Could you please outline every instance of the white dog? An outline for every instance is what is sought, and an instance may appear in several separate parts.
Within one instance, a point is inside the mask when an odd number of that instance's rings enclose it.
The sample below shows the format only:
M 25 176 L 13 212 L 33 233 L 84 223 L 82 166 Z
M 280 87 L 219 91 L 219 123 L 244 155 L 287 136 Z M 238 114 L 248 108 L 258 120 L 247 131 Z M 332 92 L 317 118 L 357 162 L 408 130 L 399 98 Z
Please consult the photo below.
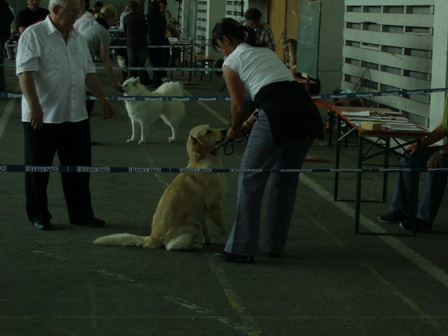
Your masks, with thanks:
M 169 142 L 175 142 L 177 129 L 180 122 L 185 116 L 185 107 L 184 102 L 178 101 L 141 101 L 126 100 L 125 103 L 127 111 L 132 123 L 132 137 L 126 141 L 132 143 L 148 143 L 149 130 L 150 124 L 158 118 L 162 118 L 166 125 L 170 127 L 172 132 L 172 136 L 168 138 Z M 182 85 L 178 82 L 169 82 L 162 85 L 156 90 L 152 92 L 148 91 L 144 85 L 140 84 L 140 79 L 132 77 L 124 82 L 121 86 L 126 96 L 185 96 Z
M 203 248 L 201 242 L 212 243 L 207 221 L 209 219 L 218 226 L 222 234 L 227 238 L 228 230 L 224 220 L 221 208 L 221 202 L 224 191 L 224 181 L 221 173 L 199 172 L 181 172 L 169 185 L 162 196 L 155 211 L 151 227 L 151 235 L 144 237 L 126 233 L 115 234 L 97 238 L 93 243 L 100 245 L 135 246 L 151 248 L 160 248 L 164 247 L 168 250 L 198 250 Z M 218 146 L 225 138 L 226 130 L 214 129 L 207 125 L 202 125 L 191 129 L 187 144 L 187 149 L 189 160 L 187 168 L 204 169 L 221 168 L 221 161 L 217 152 Z

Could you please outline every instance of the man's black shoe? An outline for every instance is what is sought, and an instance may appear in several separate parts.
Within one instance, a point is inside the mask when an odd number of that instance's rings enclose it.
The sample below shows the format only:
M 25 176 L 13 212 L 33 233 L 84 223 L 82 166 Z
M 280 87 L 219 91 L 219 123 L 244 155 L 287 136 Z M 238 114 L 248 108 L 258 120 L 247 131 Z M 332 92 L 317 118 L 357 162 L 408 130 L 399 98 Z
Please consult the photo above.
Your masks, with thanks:
M 407 221 L 411 219 L 411 216 L 400 211 L 397 210 L 380 216 L 378 218 L 381 222 L 391 224 L 398 224 L 402 222 Z
M 418 218 L 416 220 L 416 230 L 421 232 L 424 231 L 431 231 L 433 226 L 433 224 L 431 223 Z M 413 228 L 413 222 L 414 221 L 411 220 L 400 223 L 400 225 L 401 227 L 406 230 L 412 230 Z
M 90 217 L 79 221 L 73 222 L 72 223 L 72 224 L 77 225 L 91 227 L 101 227 L 105 226 L 106 222 L 104 220 L 94 217 Z
M 48 220 L 39 220 L 32 223 L 35 228 L 39 230 L 43 230 L 47 231 L 52 230 L 52 225 L 50 221 Z
M 252 264 L 254 261 L 254 257 L 252 256 L 246 256 L 234 254 L 232 254 L 224 251 L 220 253 L 216 253 L 215 255 L 226 261 L 231 262 L 241 263 Z

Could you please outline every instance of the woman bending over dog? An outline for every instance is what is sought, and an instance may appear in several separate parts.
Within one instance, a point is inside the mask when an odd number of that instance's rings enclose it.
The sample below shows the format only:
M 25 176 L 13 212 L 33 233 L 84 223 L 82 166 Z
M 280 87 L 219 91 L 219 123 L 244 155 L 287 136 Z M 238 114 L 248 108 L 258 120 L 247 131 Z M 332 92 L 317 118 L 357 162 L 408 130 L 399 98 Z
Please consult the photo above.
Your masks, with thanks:
M 226 56 L 223 66 L 224 77 L 231 99 L 231 126 L 226 134 L 231 140 L 242 137 L 251 132 L 241 164 L 241 169 L 253 170 L 264 169 L 300 169 L 315 138 L 323 139 L 323 124 L 319 112 L 306 90 L 294 79 L 292 74 L 272 50 L 253 46 L 255 41 L 253 32 L 232 19 L 224 18 L 212 30 L 212 42 L 215 48 Z M 224 260 L 233 262 L 252 263 L 258 248 L 262 199 L 265 187 L 271 175 L 271 182 L 262 251 L 270 257 L 280 257 L 284 250 L 295 201 L 299 172 L 277 173 L 250 171 L 239 173 L 236 215 L 231 232 L 223 253 L 219 254 Z M 258 110 L 246 119 L 246 93 L 254 102 Z

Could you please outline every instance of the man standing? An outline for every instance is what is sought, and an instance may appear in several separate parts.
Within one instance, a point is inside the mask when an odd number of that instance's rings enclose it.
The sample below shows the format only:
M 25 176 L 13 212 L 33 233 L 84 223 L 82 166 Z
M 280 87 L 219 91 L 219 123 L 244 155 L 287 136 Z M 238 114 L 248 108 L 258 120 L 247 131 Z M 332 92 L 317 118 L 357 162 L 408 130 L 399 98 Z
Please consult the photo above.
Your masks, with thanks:
M 10 28 L 11 28 L 11 24 L 14 20 L 14 16 L 9 7 L 8 3 L 3 0 L 0 0 L 0 92 L 6 92 L 6 83 L 4 69 L 4 45 L 6 40 L 10 37 L 11 33 Z
M 86 88 L 102 103 L 105 120 L 117 116 L 112 106 L 108 101 L 90 56 L 86 40 L 72 26 L 81 12 L 80 0 L 49 0 L 50 15 L 43 21 L 28 27 L 19 39 L 16 72 L 23 95 L 22 102 L 22 120 L 24 128 L 25 148 L 25 165 L 47 166 L 52 164 L 54 156 L 58 154 L 61 165 L 74 166 L 91 166 L 90 132 L 89 119 L 85 108 Z M 61 173 L 62 182 L 69 218 L 71 224 L 93 227 L 101 227 L 105 225 L 104 221 L 94 217 L 89 186 L 90 173 Z M 52 216 L 48 209 L 47 192 L 49 173 L 36 172 L 25 173 L 26 207 L 28 218 L 38 230 L 51 230 L 52 226 L 50 221 Z
M 39 7 L 41 0 L 26 0 L 28 7 L 18 13 L 16 21 L 16 25 L 19 32 L 22 33 L 28 27 L 33 24 L 44 20 L 49 13 L 50 12 L 46 9 Z
M 131 68 L 140 68 L 138 69 L 133 69 L 128 71 L 128 77 L 140 77 L 140 82 L 144 85 L 150 85 L 149 75 L 145 68 L 145 63 L 147 55 L 147 40 L 146 29 L 147 31 L 145 16 L 139 12 L 139 5 L 137 1 L 131 0 L 128 4 L 130 11 L 130 13 L 124 17 L 123 22 L 124 29 L 127 39 L 127 48 L 128 66 Z
M 262 14 L 260 10 L 256 8 L 249 8 L 245 13 L 244 18 L 246 19 L 245 26 L 252 28 L 255 32 L 256 36 L 256 45 L 258 46 L 267 47 L 275 52 L 276 46 L 275 40 L 273 34 L 273 33 L 269 25 L 261 20 Z
M 405 154 L 400 161 L 400 168 L 448 168 L 448 144 L 446 143 L 441 146 L 434 144 L 444 139 L 448 136 L 448 93 L 445 98 L 445 104 L 443 118 L 439 124 L 430 134 L 422 140 L 419 149 L 415 143 L 409 146 Z M 416 221 L 416 229 L 420 231 L 427 231 L 431 230 L 446 191 L 448 179 L 448 172 L 443 172 L 433 171 L 427 173 L 427 178 L 423 194 L 418 209 Z M 404 172 L 399 172 L 391 204 L 392 212 L 379 216 L 378 219 L 382 222 L 390 224 L 399 224 L 403 229 L 408 230 L 413 229 L 413 219 L 411 215 L 412 211 L 413 199 L 414 181 L 410 173 Z

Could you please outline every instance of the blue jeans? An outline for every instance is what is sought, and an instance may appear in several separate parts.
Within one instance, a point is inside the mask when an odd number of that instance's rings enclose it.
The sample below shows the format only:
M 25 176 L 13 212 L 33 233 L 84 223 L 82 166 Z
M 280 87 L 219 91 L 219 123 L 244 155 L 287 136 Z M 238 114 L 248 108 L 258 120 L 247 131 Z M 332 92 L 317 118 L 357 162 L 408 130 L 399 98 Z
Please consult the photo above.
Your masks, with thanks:
M 432 223 L 435 219 L 446 189 L 448 173 L 430 172 L 427 175 L 426 185 L 419 205 L 417 217 L 425 221 Z M 398 176 L 391 204 L 392 210 L 404 211 L 411 214 L 412 205 L 414 182 L 412 175 L 410 173 L 400 172 Z M 402 157 L 400 160 L 400 168 L 425 168 L 429 158 L 433 153 L 440 149 L 439 146 L 423 148 L 418 155 L 418 162 L 414 157 Z M 448 167 L 448 156 L 442 160 L 444 168 Z
M 254 257 L 258 248 L 262 199 L 267 181 L 271 176 L 269 199 L 264 236 L 263 251 L 269 253 L 282 253 L 284 249 L 295 202 L 299 173 L 240 172 L 238 184 L 236 217 L 228 240 L 225 247 L 226 252 Z M 296 140 L 280 145 L 275 143 L 267 116 L 264 112 L 260 111 L 249 138 L 240 169 L 300 169 L 314 140 Z

